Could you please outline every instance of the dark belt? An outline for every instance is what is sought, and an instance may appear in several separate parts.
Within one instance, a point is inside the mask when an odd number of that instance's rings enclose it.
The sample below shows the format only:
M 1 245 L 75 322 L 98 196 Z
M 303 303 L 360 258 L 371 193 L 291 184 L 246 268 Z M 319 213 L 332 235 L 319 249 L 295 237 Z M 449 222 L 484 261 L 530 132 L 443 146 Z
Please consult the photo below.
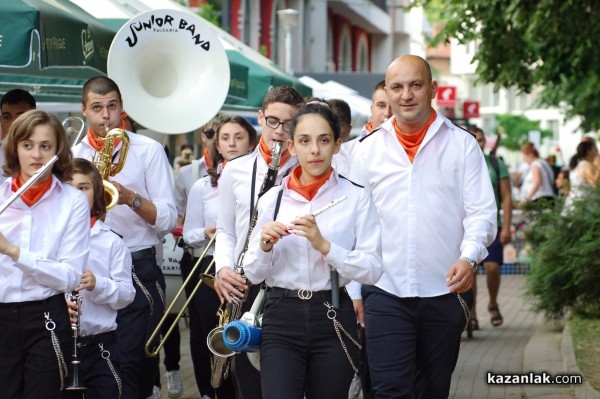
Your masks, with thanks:
M 327 298 L 331 298 L 331 290 L 313 291 L 309 289 L 300 289 L 296 290 L 286 289 L 278 287 L 267 287 L 267 298 L 298 298 L 304 300 L 309 300 L 313 298 L 319 298 L 317 299 Z M 340 293 L 346 293 L 346 287 L 340 287 Z
M 113 343 L 117 341 L 117 335 L 115 331 L 111 331 L 103 333 L 94 335 L 83 336 L 78 339 L 82 347 L 83 346 L 94 345 L 104 343 Z
M 65 295 L 61 293 L 62 294 L 57 294 L 42 300 L 26 301 L 20 302 L 0 303 L 0 309 L 19 309 L 26 310 L 31 309 L 36 310 L 42 307 L 52 306 L 50 307 L 65 306 Z
M 153 247 L 149 248 L 148 248 L 136 251 L 131 253 L 132 261 L 136 261 L 146 257 L 155 256 L 156 256 L 156 249 Z

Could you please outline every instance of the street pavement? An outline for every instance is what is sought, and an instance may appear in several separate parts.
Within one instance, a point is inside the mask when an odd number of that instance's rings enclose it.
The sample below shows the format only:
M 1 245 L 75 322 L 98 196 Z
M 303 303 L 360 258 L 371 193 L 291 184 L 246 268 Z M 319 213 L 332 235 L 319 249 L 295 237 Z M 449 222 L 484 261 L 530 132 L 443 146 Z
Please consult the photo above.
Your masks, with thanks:
M 529 301 L 524 297 L 525 275 L 503 275 L 498 302 L 504 318 L 504 325 L 494 328 L 490 323 L 490 316 L 487 310 L 488 295 L 484 275 L 478 275 L 479 290 L 477 308 L 480 330 L 474 332 L 472 338 L 468 338 L 466 333 L 463 334 L 459 358 L 453 377 L 449 398 L 457 399 L 534 398 L 557 399 L 570 399 L 575 398 L 569 386 L 552 385 L 492 385 L 487 383 L 487 372 L 500 373 L 536 373 L 547 372 L 553 374 L 565 372 L 561 353 L 561 343 L 562 335 L 561 330 L 544 321 L 543 316 L 531 311 Z M 183 399 L 201 399 L 195 382 L 189 350 L 189 329 L 180 321 L 182 339 L 180 364 L 184 388 Z M 162 376 L 163 387 L 160 398 L 168 398 L 164 376 Z M 161 375 L 165 374 L 163 366 Z

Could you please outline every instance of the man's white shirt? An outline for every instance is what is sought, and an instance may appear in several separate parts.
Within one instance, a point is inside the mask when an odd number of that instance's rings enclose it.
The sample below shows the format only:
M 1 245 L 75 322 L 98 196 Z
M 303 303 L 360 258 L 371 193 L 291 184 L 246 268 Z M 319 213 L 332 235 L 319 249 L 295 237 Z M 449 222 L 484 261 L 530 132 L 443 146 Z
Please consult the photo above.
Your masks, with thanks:
M 397 138 L 393 125 L 395 116 L 386 121 L 379 130 L 364 138 L 356 148 L 352 169 L 351 179 L 370 188 L 382 223 L 384 274 L 376 285 L 386 291 L 400 297 L 429 297 L 447 294 L 446 275 L 450 267 L 463 255 L 478 262 L 487 256 L 486 248 L 493 240 L 497 232 L 496 207 L 493 191 L 483 154 L 473 137 L 439 114 L 429 128 L 412 163 Z

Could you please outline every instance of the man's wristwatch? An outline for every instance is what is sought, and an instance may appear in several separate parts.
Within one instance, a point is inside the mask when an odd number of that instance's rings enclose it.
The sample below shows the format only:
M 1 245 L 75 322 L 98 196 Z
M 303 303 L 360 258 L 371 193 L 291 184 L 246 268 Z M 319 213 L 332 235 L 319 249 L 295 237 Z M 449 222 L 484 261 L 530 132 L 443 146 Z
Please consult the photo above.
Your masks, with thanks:
M 134 197 L 130 206 L 132 209 L 136 209 L 140 208 L 142 204 L 142 200 L 140 195 L 136 192 L 135 193 Z
M 470 265 L 472 272 L 476 274 L 478 270 L 478 265 L 476 261 L 466 257 L 461 257 L 458 259 L 465 261 Z

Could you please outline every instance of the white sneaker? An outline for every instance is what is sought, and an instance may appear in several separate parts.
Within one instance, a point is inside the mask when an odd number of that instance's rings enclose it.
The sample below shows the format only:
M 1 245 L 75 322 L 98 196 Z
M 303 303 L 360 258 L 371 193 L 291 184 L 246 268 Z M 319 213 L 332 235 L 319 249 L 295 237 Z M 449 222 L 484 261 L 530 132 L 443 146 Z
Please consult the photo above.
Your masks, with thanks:
M 178 398 L 182 396 L 183 392 L 183 387 L 180 372 L 179 370 L 175 370 L 171 371 L 166 371 L 165 376 L 167 383 L 167 392 L 169 398 Z
M 146 398 L 148 399 L 160 399 L 160 388 L 154 385 L 153 390 L 151 395 Z

